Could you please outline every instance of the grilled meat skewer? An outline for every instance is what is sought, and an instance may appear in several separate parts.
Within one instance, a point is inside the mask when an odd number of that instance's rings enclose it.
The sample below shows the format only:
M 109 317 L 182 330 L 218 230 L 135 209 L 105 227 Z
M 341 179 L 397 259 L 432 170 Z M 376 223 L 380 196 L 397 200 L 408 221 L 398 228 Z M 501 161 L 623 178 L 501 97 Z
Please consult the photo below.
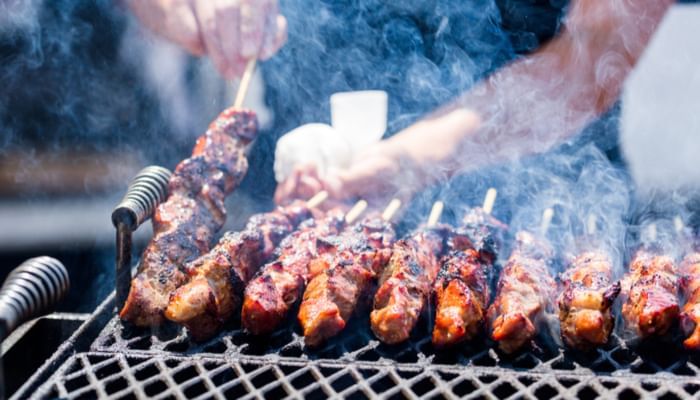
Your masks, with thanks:
M 683 344 L 687 349 L 696 350 L 700 350 L 700 252 L 693 252 L 685 257 L 681 265 L 682 285 L 685 299 L 685 303 L 680 317 L 681 323 L 681 328 L 686 337 Z
M 432 342 L 437 347 L 447 347 L 472 338 L 476 335 L 483 322 L 490 297 L 490 292 L 488 278 L 490 265 L 482 263 L 476 250 L 472 248 L 451 251 L 442 262 L 442 266 L 434 285 L 435 295 L 437 304 L 434 327 L 432 334 Z
M 625 301 L 622 307 L 622 314 L 628 328 L 630 328 L 641 338 L 664 335 L 669 331 L 678 318 L 680 309 L 678 300 L 679 290 L 679 280 L 676 273 L 676 268 L 671 258 L 646 249 L 640 249 L 634 257 L 629 267 L 630 271 L 624 279 L 622 286 L 622 293 Z
M 345 227 L 348 217 L 355 210 L 350 210 L 347 215 L 339 210 L 331 210 L 322 220 L 308 220 L 301 225 L 300 229 L 285 239 L 279 247 L 277 260 L 265 265 L 246 287 L 241 315 L 243 326 L 254 335 L 266 334 L 274 331 L 301 297 L 308 281 L 324 269 L 323 265 L 332 259 L 336 246 L 326 238 L 338 235 Z M 312 265 L 312 260 L 326 260 Z
M 538 326 L 546 311 L 551 308 L 551 301 L 554 297 L 556 288 L 554 280 L 549 271 L 549 265 L 553 256 L 553 251 L 547 242 L 538 239 L 530 233 L 523 231 L 516 233 L 516 243 L 513 251 L 502 271 L 498 282 L 496 298 L 490 307 L 487 315 L 490 325 L 492 339 L 498 342 L 499 349 L 507 353 L 513 353 L 534 338 L 538 331 Z
M 249 220 L 244 230 L 240 232 L 230 232 L 224 235 L 212 250 L 186 266 L 187 273 L 191 276 L 191 280 L 172 293 L 165 315 L 170 320 L 186 326 L 194 340 L 204 340 L 215 334 L 241 304 L 244 287 L 262 264 L 270 259 L 276 246 L 301 222 L 311 217 L 311 212 L 305 203 L 299 202 L 286 207 L 281 207 L 272 212 L 254 215 Z
M 317 272 L 316 276 L 309 282 L 299 309 L 298 319 L 304 331 L 305 343 L 309 346 L 317 346 L 343 329 L 356 309 L 360 298 L 367 294 L 371 285 L 388 261 L 395 236 L 392 226 L 378 215 L 370 215 L 342 234 L 336 241 L 334 257 L 328 265 L 314 268 Z
M 561 337 L 567 345 L 575 349 L 586 350 L 603 345 L 607 342 L 614 326 L 614 317 L 612 313 L 612 306 L 620 291 L 620 282 L 612 282 L 613 268 L 611 260 L 603 251 L 589 251 L 583 253 L 574 259 L 561 277 L 563 289 L 558 300 Z
M 420 316 L 431 293 L 432 284 L 440 267 L 439 259 L 446 247 L 446 241 L 449 230 L 444 226 L 439 226 L 419 229 L 406 239 L 400 240 L 392 247 L 392 255 L 379 280 L 379 286 L 374 298 L 373 310 L 370 315 L 371 329 L 380 340 L 388 344 L 396 344 L 408 339 Z
M 142 256 L 136 277 L 132 281 L 129 295 L 120 314 L 121 318 L 138 326 L 157 326 L 164 321 L 163 312 L 167 306 L 170 293 L 187 281 L 187 274 L 182 270 L 185 265 L 208 251 L 215 234 L 224 224 L 226 217 L 224 198 L 236 188 L 248 170 L 244 149 L 257 136 L 257 120 L 254 113 L 231 108 L 224 111 L 210 125 L 205 134 L 198 139 L 191 157 L 179 163 L 169 181 L 169 197 L 156 210 L 153 218 L 154 236 Z
M 490 282 L 497 249 L 500 245 L 506 226 L 491 216 L 481 208 L 474 208 L 464 217 L 463 224 L 451 240 L 451 251 L 443 258 L 441 267 L 434 285 L 436 304 L 435 324 L 432 335 L 432 343 L 438 347 L 447 347 L 473 338 L 485 322 L 486 313 L 490 298 Z

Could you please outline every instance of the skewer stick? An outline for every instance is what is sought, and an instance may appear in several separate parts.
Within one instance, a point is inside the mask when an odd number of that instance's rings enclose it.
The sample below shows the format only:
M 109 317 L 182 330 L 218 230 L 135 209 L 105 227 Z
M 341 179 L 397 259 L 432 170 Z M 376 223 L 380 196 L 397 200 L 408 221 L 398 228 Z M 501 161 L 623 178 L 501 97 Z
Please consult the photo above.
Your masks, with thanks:
M 249 60 L 244 71 L 244 73 L 240 81 L 236 94 L 235 101 L 233 106 L 239 110 L 242 106 L 244 101 L 251 81 L 257 64 L 257 58 L 252 58 L 254 59 Z
M 351 224 L 364 212 L 368 205 L 367 201 L 363 200 L 360 200 L 346 213 L 345 220 L 347 224 Z
M 387 222 L 390 221 L 397 211 L 398 211 L 402 204 L 400 199 L 394 198 L 396 199 L 392 199 L 385 209 L 382 214 L 382 219 Z
M 586 234 L 590 236 L 594 236 L 596 234 L 597 228 L 597 219 L 595 215 L 593 214 L 589 214 L 587 218 L 586 227 Z
M 444 203 L 441 201 L 436 201 L 433 205 L 427 223 L 427 227 L 434 227 L 438 222 L 440 218 L 444 208 Z
M 497 190 L 494 188 L 489 188 L 486 193 L 483 204 L 482 208 L 485 213 L 487 214 L 491 214 L 497 195 Z
M 657 227 L 655 223 L 651 223 L 647 229 L 648 240 L 651 242 L 655 242 L 657 239 Z
M 540 233 L 543 237 L 547 232 L 551 224 L 552 219 L 554 214 L 554 210 L 551 208 L 546 208 L 543 213 L 542 218 L 540 229 Z
M 324 202 L 329 196 L 328 192 L 324 190 L 325 191 L 321 191 L 315 195 L 306 202 L 306 206 L 309 208 L 314 208 L 318 206 Z
M 681 234 L 685 228 L 684 222 L 680 216 L 675 216 L 674 219 L 674 227 L 677 234 Z

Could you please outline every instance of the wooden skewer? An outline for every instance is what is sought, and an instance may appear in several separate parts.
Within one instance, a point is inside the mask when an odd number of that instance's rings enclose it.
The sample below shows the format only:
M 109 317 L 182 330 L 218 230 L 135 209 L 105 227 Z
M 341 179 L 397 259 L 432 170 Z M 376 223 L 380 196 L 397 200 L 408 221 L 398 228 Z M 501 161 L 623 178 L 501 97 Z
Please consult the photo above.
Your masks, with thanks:
M 542 218 L 540 229 L 541 236 L 545 236 L 548 230 L 552 220 L 554 214 L 554 210 L 551 208 L 546 208 L 543 213 Z
M 438 222 L 440 218 L 444 208 L 444 203 L 441 201 L 436 201 L 433 205 L 427 223 L 427 227 L 434 227 Z
M 347 224 L 351 224 L 364 212 L 368 205 L 367 201 L 363 200 L 360 200 L 346 213 L 345 220 Z
M 651 223 L 647 229 L 647 233 L 649 241 L 654 243 L 657 239 L 657 227 L 655 223 Z
M 497 195 L 497 190 L 494 188 L 489 188 L 486 193 L 483 204 L 482 208 L 485 213 L 487 214 L 491 214 Z
M 329 196 L 328 192 L 324 190 L 318 193 L 311 198 L 306 202 L 306 206 L 309 208 L 314 208 L 318 206 L 324 202 Z
M 385 209 L 382 214 L 382 219 L 387 222 L 390 221 L 395 214 L 399 209 L 400 208 L 402 203 L 400 199 L 394 198 L 396 199 L 392 199 Z
M 238 109 L 242 107 L 244 101 L 257 64 L 257 59 L 253 58 L 254 59 L 249 60 L 247 64 L 242 77 L 238 86 L 234 103 L 234 107 Z
M 592 236 L 596 234 L 597 228 L 597 217 L 593 214 L 589 214 L 587 218 L 586 227 L 586 233 L 588 236 Z

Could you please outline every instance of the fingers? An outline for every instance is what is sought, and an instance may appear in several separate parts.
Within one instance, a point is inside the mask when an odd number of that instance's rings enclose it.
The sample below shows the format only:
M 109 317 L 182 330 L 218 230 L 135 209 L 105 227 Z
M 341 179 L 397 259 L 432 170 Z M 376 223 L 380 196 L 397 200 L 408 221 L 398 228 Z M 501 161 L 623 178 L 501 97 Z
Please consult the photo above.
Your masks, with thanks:
M 271 5 L 269 1 L 261 0 L 241 0 L 240 10 L 241 18 L 239 29 L 241 40 L 240 53 L 243 59 L 247 60 L 257 58 L 260 52 L 263 42 L 264 31 L 269 28 L 266 25 L 267 14 L 271 11 Z
M 315 166 L 311 164 L 297 167 L 284 182 L 279 183 L 274 196 L 276 204 L 285 204 L 295 199 L 309 199 L 325 188 L 319 176 Z
M 207 52 L 218 71 L 223 74 L 226 78 L 232 78 L 229 64 L 227 58 L 224 54 L 223 46 L 221 38 L 220 30 L 218 26 L 217 13 L 222 13 L 217 9 L 222 4 L 218 1 L 194 1 L 193 6 L 199 25 L 201 38 Z
M 275 27 L 274 29 L 270 30 L 266 33 L 260 55 L 260 59 L 266 60 L 272 57 L 287 41 L 287 21 L 285 17 L 281 15 L 274 15 L 268 23 L 268 24 Z
M 127 5 L 134 15 L 139 19 L 142 24 L 155 33 L 181 46 L 194 55 L 203 55 L 205 52 L 205 47 L 201 40 L 198 22 L 190 3 L 188 0 L 173 0 L 166 4 L 160 1 L 127 0 Z
M 221 72 L 226 78 L 231 79 L 242 75 L 245 64 L 245 59 L 241 57 L 239 50 L 242 45 L 243 38 L 242 38 L 239 27 L 243 20 L 240 9 L 236 5 L 236 0 L 224 0 L 219 5 L 216 11 L 216 19 L 218 36 L 221 43 L 222 54 L 226 62 L 226 70 Z

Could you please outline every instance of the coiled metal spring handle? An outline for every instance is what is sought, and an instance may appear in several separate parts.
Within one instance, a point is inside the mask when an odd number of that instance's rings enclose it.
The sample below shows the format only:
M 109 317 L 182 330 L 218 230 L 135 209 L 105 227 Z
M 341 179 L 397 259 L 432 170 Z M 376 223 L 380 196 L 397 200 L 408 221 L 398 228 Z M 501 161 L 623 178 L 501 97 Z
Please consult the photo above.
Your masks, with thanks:
M 51 310 L 57 303 L 61 301 L 68 291 L 70 286 L 70 282 L 68 273 L 62 262 L 47 256 L 28 259 L 9 274 L 0 290 L 0 341 L 4 340 L 9 334 L 23 322 L 37 317 Z
M 116 229 L 116 305 L 118 309 L 122 308 L 129 292 L 131 277 L 131 268 L 132 234 L 140 225 L 151 217 L 159 204 L 167 197 L 169 180 L 172 173 L 168 169 L 157 166 L 150 166 L 143 169 L 133 178 L 123 199 L 112 212 L 112 222 Z

